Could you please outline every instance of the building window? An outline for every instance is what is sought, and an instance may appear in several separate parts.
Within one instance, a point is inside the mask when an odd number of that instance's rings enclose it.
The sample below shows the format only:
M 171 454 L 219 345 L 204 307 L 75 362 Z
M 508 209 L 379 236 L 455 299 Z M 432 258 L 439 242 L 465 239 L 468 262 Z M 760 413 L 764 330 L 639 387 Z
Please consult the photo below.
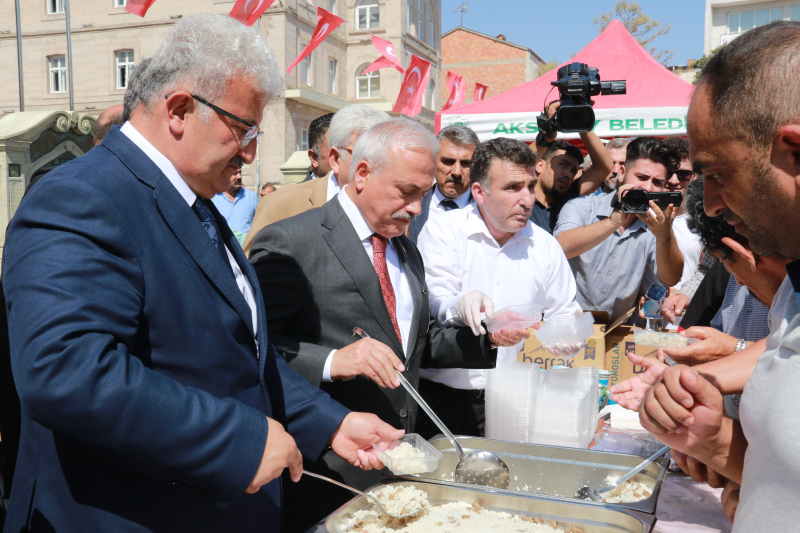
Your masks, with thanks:
M 747 31 L 756 27 L 762 26 L 772 21 L 781 20 L 783 15 L 781 7 L 774 9 L 769 9 L 754 11 L 728 14 L 728 33 L 733 34 L 742 33 Z M 795 8 L 793 7 L 793 14 Z
M 48 14 L 54 14 L 65 13 L 65 5 L 64 0 L 47 0 L 47 10 Z
M 435 82 L 431 79 L 430 79 L 425 97 L 426 105 L 429 109 L 434 110 L 435 94 Z
M 133 50 L 122 50 L 115 53 L 116 57 L 117 89 L 126 89 L 129 77 L 134 67 L 134 57 Z
M 418 0 L 418 8 L 417 31 L 417 35 L 420 40 L 425 41 L 425 0 Z
M 359 0 L 356 7 L 356 23 L 357 29 L 362 30 L 376 29 L 380 26 L 379 6 L 377 0 Z
M 357 98 L 360 99 L 376 98 L 380 96 L 380 76 L 379 71 L 375 71 L 365 74 L 362 72 L 367 68 L 369 64 L 363 64 L 357 71 L 357 75 L 356 79 L 357 83 Z
M 434 12 L 433 6 L 430 7 L 428 20 L 429 24 L 429 44 L 435 48 L 435 35 L 434 16 L 433 12 Z
M 413 23 L 413 15 L 415 11 L 414 8 L 414 0 L 408 0 L 407 11 L 407 32 L 411 34 Z
M 335 0 L 328 0 L 327 3 L 327 8 L 329 12 L 333 13 L 335 8 Z
M 303 59 L 300 63 L 300 83 L 311 86 L 311 64 L 313 53 Z M 301 45 L 302 50 L 306 45 Z
M 49 59 L 50 85 L 50 93 L 62 93 L 66 92 L 66 71 L 65 56 L 61 55 L 56 56 L 51 56 Z
M 127 0 L 114 0 L 114 7 L 117 8 L 122 8 L 126 7 Z
M 796 6 L 792 6 L 791 8 L 790 15 L 790 19 L 793 20 L 800 20 L 800 5 Z
M 327 85 L 327 89 L 329 93 L 334 94 L 336 93 L 335 88 L 336 75 L 337 67 L 337 60 L 330 58 L 328 60 Z
M 309 131 L 306 129 L 302 129 L 301 131 L 300 148 L 301 151 L 308 151 L 309 149 Z

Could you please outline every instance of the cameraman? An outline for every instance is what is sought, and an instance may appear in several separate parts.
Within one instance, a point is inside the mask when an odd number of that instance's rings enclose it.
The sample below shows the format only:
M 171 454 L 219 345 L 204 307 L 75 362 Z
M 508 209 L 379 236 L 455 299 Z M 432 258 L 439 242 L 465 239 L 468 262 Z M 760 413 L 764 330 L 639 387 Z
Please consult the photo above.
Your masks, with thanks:
M 602 142 L 594 132 L 581 132 L 580 137 L 592 161 L 592 166 L 576 179 L 577 172 L 585 160 L 580 149 L 566 142 L 556 140 L 557 133 L 553 124 L 552 136 L 538 135 L 536 141 L 536 148 L 539 159 L 536 168 L 538 178 L 535 190 L 535 201 L 530 219 L 533 223 L 552 234 L 558 220 L 560 211 L 569 200 L 592 193 L 602 184 L 605 178 L 612 171 L 612 161 Z M 547 116 L 552 120 L 561 104 L 560 99 L 550 103 L 547 108 Z
M 612 206 L 612 200 L 621 201 L 628 190 L 637 189 L 660 193 L 679 163 L 678 155 L 663 142 L 653 138 L 637 138 L 627 146 L 625 172 L 617 192 L 582 197 L 568 202 L 561 211 L 554 233 L 569 261 L 577 282 L 577 300 L 583 309 L 608 312 L 612 322 L 635 306 L 637 294 L 642 293 L 654 282 L 671 287 L 680 281 L 683 266 L 683 258 L 671 227 L 678 208 L 671 205 L 663 211 L 651 201 L 648 214 L 631 214 L 622 212 L 620 208 Z

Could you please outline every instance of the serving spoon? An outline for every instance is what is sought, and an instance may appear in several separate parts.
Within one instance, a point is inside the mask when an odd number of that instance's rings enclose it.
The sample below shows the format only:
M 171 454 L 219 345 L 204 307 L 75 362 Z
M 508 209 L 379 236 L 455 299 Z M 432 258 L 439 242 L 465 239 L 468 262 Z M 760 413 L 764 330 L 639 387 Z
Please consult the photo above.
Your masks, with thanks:
M 414 388 L 399 371 L 395 370 L 397 377 L 401 384 L 438 427 L 453 446 L 460 459 L 455 469 L 454 480 L 459 483 L 504 488 L 508 487 L 510 480 L 509 470 L 506 464 L 496 455 L 488 451 L 472 450 L 466 453 L 453 435 Z M 353 336 L 358 336 L 362 338 L 371 338 L 368 334 L 358 327 L 353 327 Z
M 600 502 L 604 501 L 603 494 L 604 494 L 612 491 L 635 475 L 670 450 L 670 446 L 664 446 L 651 456 L 635 467 L 613 484 L 605 486 L 599 489 L 595 489 L 588 486 L 581 487 L 577 493 L 577 498 L 582 499 L 588 499 Z

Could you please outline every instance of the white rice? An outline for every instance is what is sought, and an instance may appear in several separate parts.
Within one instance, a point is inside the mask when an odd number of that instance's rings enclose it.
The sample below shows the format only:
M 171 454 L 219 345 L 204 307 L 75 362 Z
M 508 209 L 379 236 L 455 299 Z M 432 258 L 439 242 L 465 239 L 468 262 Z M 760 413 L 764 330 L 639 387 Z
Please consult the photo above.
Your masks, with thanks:
M 372 507 L 366 510 L 357 511 L 342 532 L 377 533 L 433 533 L 437 532 L 496 533 L 565 533 L 565 530 L 553 521 L 549 525 L 540 519 L 486 510 L 476 503 L 454 502 L 434 506 L 430 506 L 425 492 L 412 487 L 394 486 L 390 485 L 370 492 L 379 498 L 382 503 L 391 497 L 390 506 L 386 509 L 394 513 L 396 509 L 404 510 L 395 514 L 403 514 L 403 511 L 421 508 L 421 512 L 415 516 L 402 519 L 396 519 L 379 513 Z M 566 533 L 583 533 L 579 528 L 571 528 Z M 419 498 L 425 499 L 423 504 Z
M 608 503 L 631 503 L 643 500 L 650 497 L 652 493 L 652 487 L 648 487 L 645 483 L 638 481 L 634 478 L 626 481 L 610 493 L 604 494 L 604 501 Z M 605 481 L 608 486 L 617 482 L 621 476 L 607 476 Z

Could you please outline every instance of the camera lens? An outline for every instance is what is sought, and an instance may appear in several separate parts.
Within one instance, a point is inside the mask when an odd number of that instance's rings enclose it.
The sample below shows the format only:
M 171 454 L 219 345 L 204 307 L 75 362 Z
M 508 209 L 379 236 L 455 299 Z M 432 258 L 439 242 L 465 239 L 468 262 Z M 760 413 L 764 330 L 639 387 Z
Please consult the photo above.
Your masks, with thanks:
M 577 104 L 564 104 L 558 109 L 556 118 L 558 130 L 564 132 L 582 132 L 591 131 L 594 127 L 595 115 L 592 109 L 588 104 L 579 103 Z
M 623 211 L 630 213 L 646 213 L 649 208 L 649 201 L 648 192 L 641 190 L 629 190 L 623 195 L 622 200 Z

